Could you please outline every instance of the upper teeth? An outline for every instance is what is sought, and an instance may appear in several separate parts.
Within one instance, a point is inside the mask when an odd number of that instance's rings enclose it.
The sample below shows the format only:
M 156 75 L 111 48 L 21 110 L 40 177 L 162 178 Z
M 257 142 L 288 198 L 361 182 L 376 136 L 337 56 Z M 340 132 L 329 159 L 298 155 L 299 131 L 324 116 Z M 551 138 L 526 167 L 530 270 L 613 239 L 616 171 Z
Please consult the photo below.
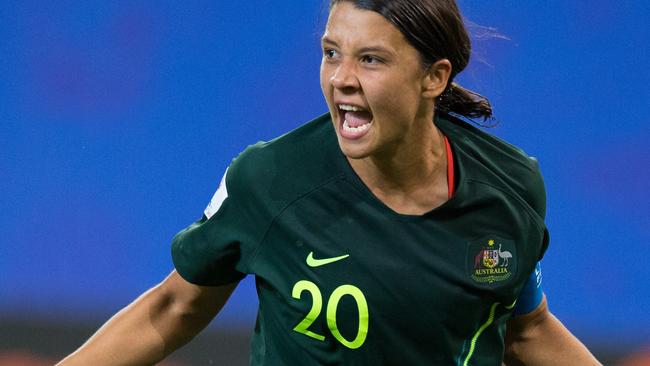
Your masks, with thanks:
M 337 106 L 339 107 L 339 108 L 346 111 L 362 111 L 363 109 L 356 106 L 350 105 L 341 104 Z

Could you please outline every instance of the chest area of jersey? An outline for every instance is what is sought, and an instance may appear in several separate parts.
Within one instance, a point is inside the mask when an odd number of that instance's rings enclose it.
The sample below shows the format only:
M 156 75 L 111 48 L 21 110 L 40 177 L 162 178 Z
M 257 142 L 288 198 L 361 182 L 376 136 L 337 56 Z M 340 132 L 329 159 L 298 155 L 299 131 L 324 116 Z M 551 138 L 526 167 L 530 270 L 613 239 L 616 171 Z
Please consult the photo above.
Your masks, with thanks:
M 262 302 L 270 300 L 277 309 L 286 305 L 289 325 L 295 325 L 311 336 L 331 333 L 353 346 L 363 338 L 364 331 L 374 327 L 374 332 L 369 332 L 370 337 L 381 328 L 386 333 L 408 328 L 409 334 L 424 335 L 432 329 L 445 329 L 461 338 L 473 330 L 479 320 L 466 314 L 483 314 L 476 309 L 488 308 L 495 302 L 510 303 L 515 299 L 523 269 L 534 264 L 529 255 L 524 257 L 520 230 L 512 230 L 513 222 L 502 222 L 488 218 L 492 214 L 474 211 L 470 214 L 451 213 L 448 219 L 400 220 L 386 216 L 386 212 L 354 196 L 330 192 L 295 203 L 278 217 L 269 230 L 255 260 L 253 271 L 272 295 L 267 299 L 260 293 Z

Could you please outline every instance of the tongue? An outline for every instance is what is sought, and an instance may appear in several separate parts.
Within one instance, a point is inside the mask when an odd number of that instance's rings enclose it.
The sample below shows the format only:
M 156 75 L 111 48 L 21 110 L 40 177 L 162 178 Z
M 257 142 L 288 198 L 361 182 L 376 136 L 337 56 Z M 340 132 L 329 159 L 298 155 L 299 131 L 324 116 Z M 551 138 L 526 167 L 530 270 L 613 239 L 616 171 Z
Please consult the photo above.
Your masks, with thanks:
M 372 114 L 366 111 L 358 111 L 354 112 L 350 111 L 346 113 L 345 118 L 347 122 L 350 127 L 358 127 L 370 123 L 372 119 Z

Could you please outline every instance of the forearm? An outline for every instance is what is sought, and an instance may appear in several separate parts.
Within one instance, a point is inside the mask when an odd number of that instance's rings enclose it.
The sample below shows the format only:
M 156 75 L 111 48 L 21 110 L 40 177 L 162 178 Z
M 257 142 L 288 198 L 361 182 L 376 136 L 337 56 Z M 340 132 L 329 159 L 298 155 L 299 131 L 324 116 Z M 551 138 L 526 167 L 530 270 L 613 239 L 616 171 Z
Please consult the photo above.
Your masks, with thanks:
M 503 360 L 507 366 L 516 366 L 520 365 L 533 366 L 543 366 L 547 365 L 562 366 L 582 365 L 589 366 L 601 365 L 583 344 L 565 328 L 561 322 L 548 311 L 545 298 L 543 304 L 531 314 L 525 315 L 520 319 L 515 318 L 509 322 L 506 337 L 506 352 Z
M 115 315 L 96 332 L 83 346 L 60 363 L 67 366 L 96 364 L 97 365 L 122 365 L 153 364 L 165 357 L 165 343 L 164 336 L 160 332 L 161 324 L 155 325 L 156 319 L 164 319 L 166 316 L 156 313 L 166 313 L 164 301 L 156 300 L 155 287 L 142 295 L 135 301 Z
M 193 299 L 193 292 L 201 291 L 192 287 L 180 296 L 173 289 L 184 281 L 174 272 L 161 284 L 148 291 L 114 316 L 105 324 L 79 349 L 61 362 L 60 365 L 70 366 L 79 365 L 147 365 L 154 364 L 190 340 L 204 328 L 221 308 L 234 288 L 235 284 L 212 290 L 213 294 L 194 301 L 187 301 L 188 297 Z

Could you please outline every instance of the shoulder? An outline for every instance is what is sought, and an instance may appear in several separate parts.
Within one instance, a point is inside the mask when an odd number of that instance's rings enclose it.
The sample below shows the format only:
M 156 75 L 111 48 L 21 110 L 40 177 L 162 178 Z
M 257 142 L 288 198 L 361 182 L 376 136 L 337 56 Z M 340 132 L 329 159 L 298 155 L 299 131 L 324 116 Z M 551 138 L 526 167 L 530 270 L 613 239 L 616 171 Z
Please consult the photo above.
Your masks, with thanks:
M 437 118 L 437 124 L 449 137 L 452 144 L 474 163 L 478 165 L 479 169 L 475 166 L 469 173 L 473 179 L 483 181 L 504 190 L 508 191 L 522 199 L 543 219 L 546 212 L 546 197 L 544 183 L 537 159 L 529 155 L 521 149 L 462 120 L 453 117 Z
M 236 195 L 250 195 L 255 198 L 268 198 L 278 201 L 290 200 L 298 194 L 314 187 L 338 174 L 337 168 L 334 161 L 340 153 L 329 115 L 325 114 L 314 119 L 287 133 L 267 142 L 262 141 L 248 147 L 233 161 L 228 170 L 226 181 L 229 191 Z

